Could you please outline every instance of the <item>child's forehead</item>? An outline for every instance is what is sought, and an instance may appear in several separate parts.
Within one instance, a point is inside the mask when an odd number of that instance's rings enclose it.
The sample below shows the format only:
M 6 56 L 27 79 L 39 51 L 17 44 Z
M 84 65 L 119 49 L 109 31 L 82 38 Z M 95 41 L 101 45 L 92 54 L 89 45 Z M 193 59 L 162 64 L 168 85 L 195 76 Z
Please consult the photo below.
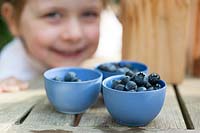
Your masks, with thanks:
M 44 8 L 58 7 L 69 8 L 73 8 L 71 9 L 75 8 L 90 7 L 97 7 L 102 6 L 102 0 L 28 0 L 27 3 L 27 5 L 34 7 L 37 7 L 37 9 Z

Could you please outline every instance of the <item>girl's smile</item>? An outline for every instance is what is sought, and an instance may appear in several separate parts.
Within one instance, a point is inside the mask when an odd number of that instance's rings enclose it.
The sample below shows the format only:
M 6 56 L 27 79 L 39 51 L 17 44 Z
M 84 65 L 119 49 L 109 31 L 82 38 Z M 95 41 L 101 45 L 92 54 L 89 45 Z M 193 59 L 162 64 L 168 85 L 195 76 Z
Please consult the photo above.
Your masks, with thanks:
M 87 47 L 88 46 L 85 46 L 83 47 L 69 51 L 70 50 L 64 50 L 58 49 L 54 47 L 49 48 L 50 51 L 53 52 L 62 58 L 68 59 L 71 58 L 75 59 L 78 58 L 86 51 Z

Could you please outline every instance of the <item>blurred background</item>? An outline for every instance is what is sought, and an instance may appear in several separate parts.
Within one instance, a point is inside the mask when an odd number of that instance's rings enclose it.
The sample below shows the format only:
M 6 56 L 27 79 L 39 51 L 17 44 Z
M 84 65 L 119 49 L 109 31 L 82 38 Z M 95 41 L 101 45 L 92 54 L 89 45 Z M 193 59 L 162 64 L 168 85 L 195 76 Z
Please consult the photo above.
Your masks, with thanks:
M 0 50 L 1 50 L 3 46 L 9 42 L 11 39 L 12 41 L 12 37 L 8 29 L 7 28 L 7 27 L 1 15 L 0 18 Z

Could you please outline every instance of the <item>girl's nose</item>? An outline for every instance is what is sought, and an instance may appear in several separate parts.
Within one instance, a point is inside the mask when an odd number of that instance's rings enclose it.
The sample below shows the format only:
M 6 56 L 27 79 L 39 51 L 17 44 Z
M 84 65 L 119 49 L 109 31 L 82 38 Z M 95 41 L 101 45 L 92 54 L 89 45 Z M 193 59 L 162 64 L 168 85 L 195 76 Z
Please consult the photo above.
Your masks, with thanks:
M 76 43 L 80 41 L 82 37 L 82 33 L 81 26 L 77 18 L 70 18 L 72 19 L 68 20 L 67 25 L 64 25 L 62 36 L 63 40 L 68 41 L 72 43 Z

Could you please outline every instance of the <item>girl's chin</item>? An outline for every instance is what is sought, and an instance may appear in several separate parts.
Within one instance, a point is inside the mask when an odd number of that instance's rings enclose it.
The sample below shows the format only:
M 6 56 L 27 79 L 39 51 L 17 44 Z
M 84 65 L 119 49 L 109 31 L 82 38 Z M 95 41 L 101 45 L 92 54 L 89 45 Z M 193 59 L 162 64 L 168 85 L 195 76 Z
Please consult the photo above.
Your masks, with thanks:
M 85 60 L 82 58 L 77 58 L 71 59 L 73 58 L 67 59 L 68 58 L 64 59 L 57 59 L 50 61 L 52 62 L 50 66 L 55 67 L 71 66 L 80 66 L 80 64 Z
M 79 51 L 81 52 L 75 52 L 70 54 L 66 53 L 56 53 L 57 57 L 63 59 L 69 59 L 69 60 L 73 59 L 73 60 L 77 58 L 80 58 L 81 54 L 82 56 L 83 51 Z

